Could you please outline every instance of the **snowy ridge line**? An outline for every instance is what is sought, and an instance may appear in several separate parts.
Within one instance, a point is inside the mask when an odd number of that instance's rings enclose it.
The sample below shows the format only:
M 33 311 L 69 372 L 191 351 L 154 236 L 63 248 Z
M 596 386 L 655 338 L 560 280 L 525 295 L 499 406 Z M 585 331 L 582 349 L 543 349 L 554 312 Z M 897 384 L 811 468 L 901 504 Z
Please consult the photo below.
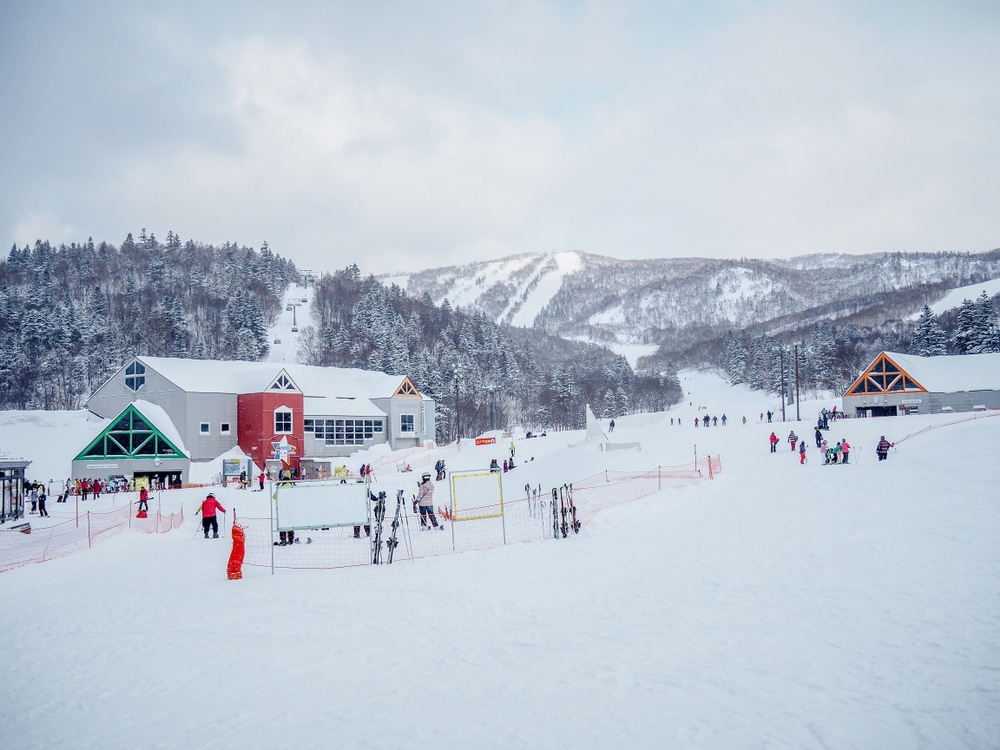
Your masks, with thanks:
M 1000 416 L 1000 410 L 991 410 L 995 413 L 985 413 L 975 414 L 958 419 L 945 423 L 934 425 L 929 425 L 913 433 L 909 433 L 904 437 L 894 441 L 894 444 L 898 444 L 929 431 L 945 427 L 948 427 L 978 419 L 996 417 Z
M 133 518 L 133 503 L 108 512 L 87 511 L 79 520 L 70 520 L 50 526 L 31 528 L 29 534 L 12 527 L 0 529 L 0 573 L 20 566 L 60 558 L 91 547 L 96 543 L 127 529 L 147 534 L 164 533 L 180 527 L 184 520 L 183 507 L 176 513 L 165 515 L 157 511 L 146 518 Z

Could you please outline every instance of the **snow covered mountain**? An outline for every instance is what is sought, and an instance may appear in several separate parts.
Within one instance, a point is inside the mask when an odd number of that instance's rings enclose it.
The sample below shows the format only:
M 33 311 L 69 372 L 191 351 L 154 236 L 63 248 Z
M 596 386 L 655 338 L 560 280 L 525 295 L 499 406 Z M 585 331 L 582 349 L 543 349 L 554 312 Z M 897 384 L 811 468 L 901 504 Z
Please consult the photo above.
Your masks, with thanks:
M 924 305 L 944 298 L 950 289 L 1000 278 L 1000 249 L 981 254 L 951 253 L 924 254 L 884 253 L 863 256 L 830 254 L 804 256 L 787 260 L 726 260 L 698 258 L 623 260 L 572 251 L 548 254 L 525 254 L 465 265 L 430 269 L 418 273 L 381 277 L 385 283 L 396 283 L 412 296 L 426 295 L 437 304 L 447 298 L 451 305 L 482 312 L 497 322 L 544 329 L 548 333 L 615 346 L 633 344 L 682 348 L 697 340 L 723 334 L 728 329 L 757 329 L 771 333 L 824 321 L 843 320 L 866 324 L 907 317 Z

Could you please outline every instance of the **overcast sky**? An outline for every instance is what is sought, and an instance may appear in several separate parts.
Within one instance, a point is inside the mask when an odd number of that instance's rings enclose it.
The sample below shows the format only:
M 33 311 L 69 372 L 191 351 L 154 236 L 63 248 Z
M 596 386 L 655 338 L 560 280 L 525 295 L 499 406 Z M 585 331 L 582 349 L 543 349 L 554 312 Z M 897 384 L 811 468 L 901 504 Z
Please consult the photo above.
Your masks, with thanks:
M 619 257 L 781 257 L 815 252 L 982 251 L 1000 247 L 1000 1 L 897 2 L 862 0 L 522 2 L 67 2 L 7 0 L 0 5 L 0 237 L 6 245 L 93 240 L 118 243 L 145 227 L 163 241 L 169 229 L 185 240 L 270 247 L 302 268 L 333 271 L 356 261 L 365 273 L 418 269 L 524 252 L 575 250 Z

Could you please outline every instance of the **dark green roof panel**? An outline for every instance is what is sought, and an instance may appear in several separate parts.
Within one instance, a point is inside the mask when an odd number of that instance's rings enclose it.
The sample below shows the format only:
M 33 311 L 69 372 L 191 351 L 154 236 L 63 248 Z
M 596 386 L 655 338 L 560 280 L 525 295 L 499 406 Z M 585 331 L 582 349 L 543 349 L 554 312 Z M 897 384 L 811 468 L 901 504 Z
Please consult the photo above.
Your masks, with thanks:
M 104 458 L 141 458 L 154 456 L 164 458 L 186 458 L 174 445 L 143 417 L 134 404 L 130 404 L 115 421 L 99 434 L 74 460 L 90 460 Z

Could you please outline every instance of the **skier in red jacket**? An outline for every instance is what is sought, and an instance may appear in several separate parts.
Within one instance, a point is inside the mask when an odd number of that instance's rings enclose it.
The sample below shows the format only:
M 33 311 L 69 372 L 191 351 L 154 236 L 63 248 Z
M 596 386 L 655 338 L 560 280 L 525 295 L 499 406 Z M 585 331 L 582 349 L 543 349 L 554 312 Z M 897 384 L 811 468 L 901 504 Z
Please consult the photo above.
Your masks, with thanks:
M 214 539 L 219 537 L 218 531 L 217 510 L 226 513 L 226 509 L 221 505 L 215 497 L 214 493 L 209 493 L 206 498 L 196 511 L 196 515 L 202 513 L 202 523 L 204 531 L 204 537 L 209 539 L 209 529 L 212 528 Z

